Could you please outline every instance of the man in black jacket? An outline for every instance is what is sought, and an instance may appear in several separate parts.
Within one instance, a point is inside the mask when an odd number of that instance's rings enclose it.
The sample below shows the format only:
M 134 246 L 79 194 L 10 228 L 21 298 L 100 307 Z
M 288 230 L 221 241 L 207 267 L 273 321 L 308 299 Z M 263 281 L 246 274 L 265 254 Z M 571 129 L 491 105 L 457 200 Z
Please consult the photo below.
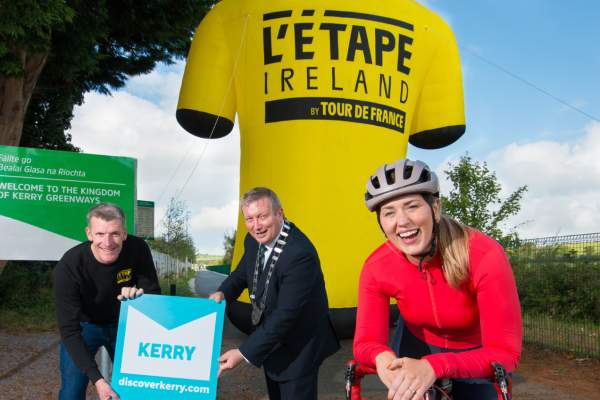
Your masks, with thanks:
M 259 367 L 264 367 L 270 399 L 317 400 L 318 369 L 323 360 L 339 349 L 339 344 L 330 320 L 324 281 L 317 252 L 307 237 L 293 224 L 286 220 L 279 200 L 275 193 L 267 188 L 255 188 L 243 195 L 241 207 L 248 233 L 244 242 L 244 254 L 235 270 L 210 297 L 219 303 L 223 298 L 233 302 L 247 287 L 251 297 L 253 331 L 238 349 L 229 350 L 220 357 L 219 373 L 234 368 L 243 360 Z
M 118 396 L 103 378 L 93 358 L 99 347 L 105 346 L 112 358 L 114 353 L 120 305 L 119 300 L 134 298 L 146 293 L 160 294 L 160 287 L 149 247 L 143 240 L 132 235 L 127 235 L 124 212 L 114 204 L 102 203 L 91 208 L 87 215 L 86 233 L 89 241 L 80 244 L 67 251 L 56 266 L 54 288 L 58 323 L 62 339 L 60 354 L 61 388 L 59 394 L 59 400 L 85 400 L 88 380 L 94 384 L 100 400 L 112 399 L 118 400 Z

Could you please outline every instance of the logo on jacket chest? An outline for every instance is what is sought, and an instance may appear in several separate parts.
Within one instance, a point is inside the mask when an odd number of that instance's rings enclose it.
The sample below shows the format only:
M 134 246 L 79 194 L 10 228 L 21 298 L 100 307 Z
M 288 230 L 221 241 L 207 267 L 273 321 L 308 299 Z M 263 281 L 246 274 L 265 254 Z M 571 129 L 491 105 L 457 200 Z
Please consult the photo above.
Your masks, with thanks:
M 128 267 L 117 272 L 116 278 L 117 284 L 121 284 L 124 283 L 132 281 L 133 269 L 132 267 Z

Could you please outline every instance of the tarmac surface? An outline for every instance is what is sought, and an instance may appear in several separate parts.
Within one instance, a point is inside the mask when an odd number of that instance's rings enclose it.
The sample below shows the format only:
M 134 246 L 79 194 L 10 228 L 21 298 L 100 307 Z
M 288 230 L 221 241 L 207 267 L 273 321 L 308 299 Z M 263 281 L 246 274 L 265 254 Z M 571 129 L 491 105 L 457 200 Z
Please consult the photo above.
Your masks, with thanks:
M 196 276 L 193 280 L 193 286 L 191 281 L 190 286 L 196 295 L 200 297 L 208 297 L 208 295 L 216 291 L 218 287 L 221 283 L 227 276 L 227 275 L 222 274 L 208 270 L 200 270 Z

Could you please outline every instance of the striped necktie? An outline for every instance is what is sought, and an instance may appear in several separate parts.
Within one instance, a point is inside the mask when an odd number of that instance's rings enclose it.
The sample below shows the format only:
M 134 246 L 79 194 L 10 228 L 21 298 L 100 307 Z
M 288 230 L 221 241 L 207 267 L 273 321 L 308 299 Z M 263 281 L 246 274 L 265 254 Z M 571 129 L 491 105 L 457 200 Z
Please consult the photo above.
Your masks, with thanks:
M 261 244 L 259 247 L 258 254 L 258 263 L 260 267 L 260 268 L 261 273 L 264 268 L 265 264 L 265 260 L 266 246 Z

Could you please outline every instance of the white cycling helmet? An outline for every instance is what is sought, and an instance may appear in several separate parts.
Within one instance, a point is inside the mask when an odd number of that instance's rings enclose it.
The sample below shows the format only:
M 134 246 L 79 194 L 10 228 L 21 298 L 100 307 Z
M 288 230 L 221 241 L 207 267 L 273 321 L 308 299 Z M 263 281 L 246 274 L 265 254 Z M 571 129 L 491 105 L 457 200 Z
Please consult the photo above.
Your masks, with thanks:
M 414 161 L 407 159 L 401 159 L 392 164 L 385 164 L 378 169 L 375 174 L 370 177 L 366 185 L 365 202 L 369 211 L 373 211 L 377 209 L 380 204 L 399 195 L 419 193 L 426 193 L 435 195 L 439 195 L 439 182 L 436 174 L 423 162 L 418 160 Z

